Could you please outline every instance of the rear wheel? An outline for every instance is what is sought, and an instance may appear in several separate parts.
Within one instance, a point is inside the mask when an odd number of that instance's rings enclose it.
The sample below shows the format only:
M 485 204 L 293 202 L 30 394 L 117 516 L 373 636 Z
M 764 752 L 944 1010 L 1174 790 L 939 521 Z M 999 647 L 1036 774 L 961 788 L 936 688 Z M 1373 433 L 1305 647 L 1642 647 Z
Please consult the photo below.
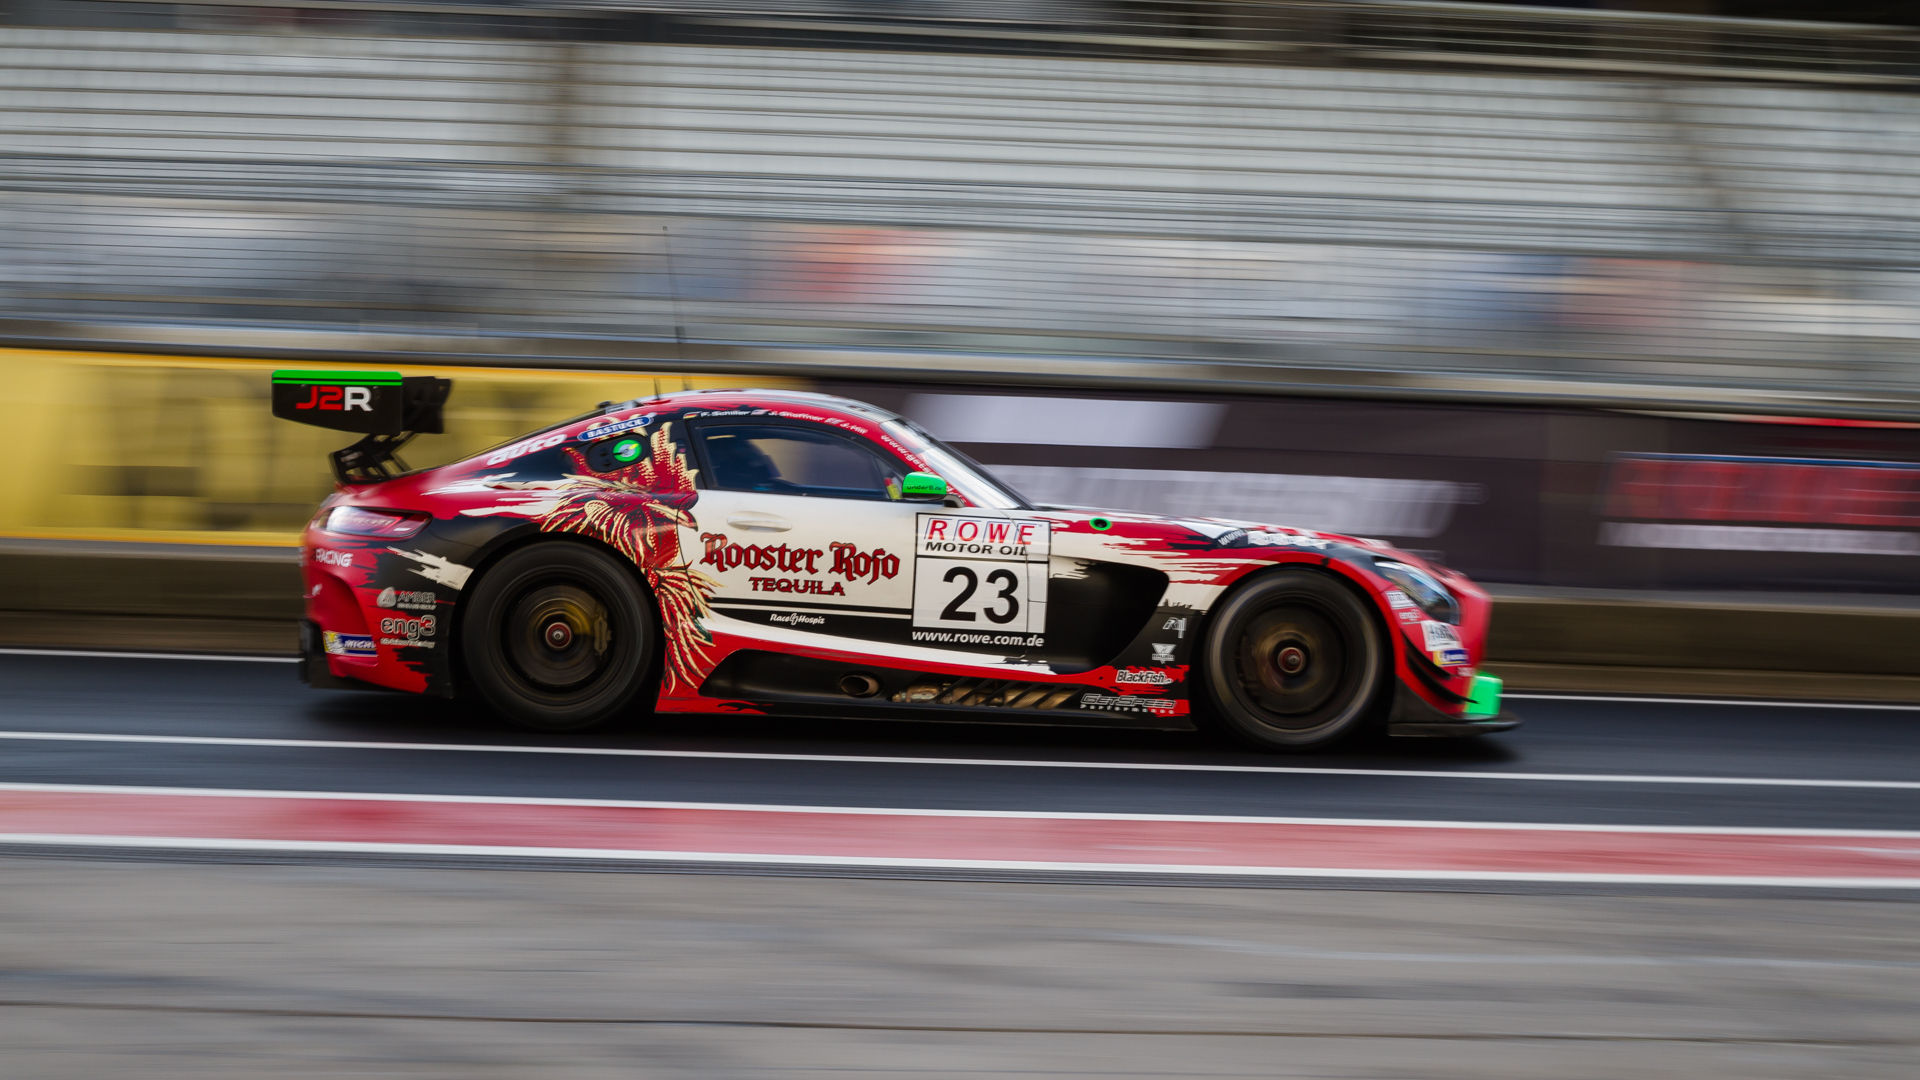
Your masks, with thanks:
M 1311 571 L 1284 571 L 1259 578 L 1229 596 L 1212 615 L 1205 634 L 1201 680 L 1215 725 L 1244 742 L 1269 750 L 1300 750 L 1328 744 L 1364 729 L 1378 712 L 1391 673 L 1382 632 L 1359 597 L 1324 574 Z
M 522 726 L 549 731 L 577 730 L 608 720 L 629 704 L 645 686 L 659 640 L 651 607 L 630 569 L 614 556 L 583 543 L 546 540 L 513 551 L 488 570 L 475 589 L 462 628 L 463 657 L 469 678 L 489 705 Z

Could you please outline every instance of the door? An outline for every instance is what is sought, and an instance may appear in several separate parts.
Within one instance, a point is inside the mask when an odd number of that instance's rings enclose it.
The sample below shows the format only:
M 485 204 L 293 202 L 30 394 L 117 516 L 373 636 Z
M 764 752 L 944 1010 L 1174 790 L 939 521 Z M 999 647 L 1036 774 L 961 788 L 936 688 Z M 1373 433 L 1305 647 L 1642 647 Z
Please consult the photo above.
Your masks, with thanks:
M 877 642 L 906 642 L 913 613 L 913 555 L 916 518 L 927 506 L 897 501 L 906 466 L 890 454 L 856 436 L 804 421 L 699 419 L 690 424 L 699 465 L 698 534 L 689 549 L 698 568 L 720 582 L 710 604 L 718 615 L 764 626 Z

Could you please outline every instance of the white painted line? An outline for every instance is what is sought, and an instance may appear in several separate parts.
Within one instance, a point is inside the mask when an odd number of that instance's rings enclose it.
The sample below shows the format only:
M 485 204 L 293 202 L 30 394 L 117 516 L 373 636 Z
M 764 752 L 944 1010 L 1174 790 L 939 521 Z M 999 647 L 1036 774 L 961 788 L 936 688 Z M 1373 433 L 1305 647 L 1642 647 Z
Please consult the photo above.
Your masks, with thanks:
M 1502 692 L 1503 700 L 1575 701 L 1621 703 L 1656 703 L 1822 709 L 1898 711 L 1920 711 L 1920 704 L 1846 703 L 1790 701 L 1763 699 L 1727 699 L 1680 697 L 1618 696 L 1547 693 Z
M 405 793 L 203 788 L 3 782 L 0 792 L 344 801 L 444 804 L 686 810 L 722 812 L 1028 820 L 1073 820 L 1401 828 L 1663 835 L 1703 835 L 1853 838 L 1866 840 L 1920 839 L 1920 831 L 1774 827 L 1632 825 L 1273 816 L 1171 814 L 1101 812 L 948 809 L 596 799 L 556 797 L 460 795 Z
M 0 845 L 69 846 L 179 850 L 213 850 L 562 859 L 637 862 L 951 870 L 972 870 L 1214 877 L 1231 876 L 1284 878 L 1775 887 L 1846 889 L 1920 889 L 1920 878 L 1872 878 L 1379 869 L 991 860 L 540 847 L 91 835 L 0 833 Z
M 275 748 L 527 754 L 543 755 L 946 766 L 1307 775 L 1545 782 L 1920 790 L 1920 781 L 1700 776 L 1644 774 L 1598 774 L 1343 768 L 1324 767 L 957 758 L 865 755 L 796 754 L 589 747 L 554 747 L 484 744 L 431 743 L 55 732 L 0 731 L 0 740 L 226 746 Z
M 98 658 L 122 658 L 271 663 L 299 663 L 300 657 L 262 656 L 160 652 L 139 652 L 22 648 L 0 648 L 0 655 L 54 656 Z

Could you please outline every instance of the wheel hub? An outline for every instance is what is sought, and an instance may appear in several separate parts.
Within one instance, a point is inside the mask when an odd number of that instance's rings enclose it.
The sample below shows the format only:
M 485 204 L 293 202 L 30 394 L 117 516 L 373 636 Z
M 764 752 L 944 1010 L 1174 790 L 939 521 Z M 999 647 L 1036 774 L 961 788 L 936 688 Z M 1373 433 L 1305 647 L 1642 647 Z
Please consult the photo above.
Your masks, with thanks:
M 1242 688 L 1275 726 L 1287 726 L 1313 716 L 1339 693 L 1347 660 L 1339 633 L 1322 612 L 1303 605 L 1281 605 L 1258 614 L 1249 622 L 1240 642 L 1238 673 Z
M 565 690 L 587 683 L 599 674 L 606 661 L 611 635 L 606 608 L 592 593 L 575 585 L 551 585 L 528 592 L 514 606 L 505 628 L 508 660 L 529 680 L 548 689 Z

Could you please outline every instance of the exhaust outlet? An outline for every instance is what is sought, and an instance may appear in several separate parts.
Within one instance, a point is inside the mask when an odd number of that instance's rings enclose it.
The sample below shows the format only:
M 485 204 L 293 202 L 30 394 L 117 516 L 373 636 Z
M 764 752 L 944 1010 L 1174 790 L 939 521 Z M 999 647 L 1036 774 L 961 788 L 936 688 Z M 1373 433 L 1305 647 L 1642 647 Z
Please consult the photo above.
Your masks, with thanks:
M 838 686 L 841 691 L 851 697 L 860 698 L 872 697 L 881 690 L 880 682 L 873 676 L 863 673 L 847 673 L 839 679 Z

